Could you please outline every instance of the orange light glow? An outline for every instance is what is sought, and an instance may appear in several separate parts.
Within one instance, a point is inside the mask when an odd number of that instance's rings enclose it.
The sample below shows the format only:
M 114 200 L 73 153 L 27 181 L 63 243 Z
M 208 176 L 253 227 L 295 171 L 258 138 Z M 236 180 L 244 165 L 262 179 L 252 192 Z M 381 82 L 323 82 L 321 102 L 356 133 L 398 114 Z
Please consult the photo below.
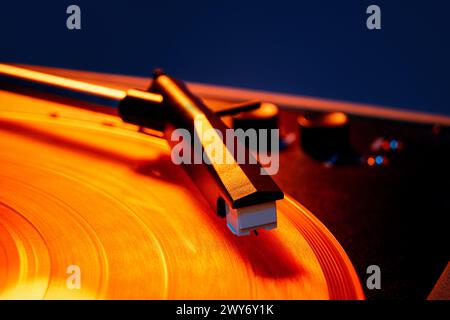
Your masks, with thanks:
M 250 116 L 256 118 L 263 119 L 267 119 L 276 116 L 278 113 L 278 107 L 271 103 L 265 102 L 263 103 L 262 103 L 260 107 L 254 110 L 246 112 L 245 116 L 248 117 Z
M 329 125 L 340 126 L 347 123 L 348 122 L 348 118 L 344 113 L 340 112 L 334 112 L 329 114 L 328 113 L 327 118 L 326 118 L 329 124 Z
M 123 99 L 126 95 L 125 91 L 121 90 L 88 83 L 58 76 L 9 65 L 0 63 L 0 74 L 11 76 L 40 83 L 64 88 L 87 93 L 112 99 L 119 100 Z
M 155 102 L 160 103 L 163 101 L 163 97 L 161 95 L 153 93 L 140 90 L 132 89 L 130 89 L 126 91 L 128 92 L 126 93 L 130 93 L 131 96 L 139 98 L 145 101 L 146 100 L 151 102 Z
M 375 165 L 375 161 L 374 157 L 370 157 L 367 159 L 367 163 L 370 167 L 371 166 Z
M 163 83 L 176 98 L 185 109 L 187 111 L 191 114 L 192 118 L 194 119 L 197 117 L 201 117 L 203 114 L 203 112 L 197 108 L 193 102 L 177 87 L 175 83 L 173 83 L 172 79 L 164 75 L 162 75 L 157 79 L 162 83 Z
M 314 121 L 306 117 L 299 117 L 299 124 L 305 127 L 337 127 L 342 126 L 348 123 L 348 119 L 347 115 L 341 112 L 332 112 L 321 115 L 320 117 L 314 117 Z

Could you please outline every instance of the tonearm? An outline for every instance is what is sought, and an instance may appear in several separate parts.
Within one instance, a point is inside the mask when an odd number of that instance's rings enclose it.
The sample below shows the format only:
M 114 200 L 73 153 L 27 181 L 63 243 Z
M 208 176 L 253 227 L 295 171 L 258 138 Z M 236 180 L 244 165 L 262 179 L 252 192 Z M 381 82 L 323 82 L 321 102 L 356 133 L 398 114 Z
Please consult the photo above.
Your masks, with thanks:
M 186 129 L 201 147 L 199 150 L 192 149 L 192 154 L 205 151 L 207 143 L 197 132 L 199 125 L 208 128 L 212 128 L 222 133 L 220 139 L 215 139 L 216 148 L 222 149 L 224 153 L 232 155 L 231 161 L 225 163 L 216 161 L 210 156 L 210 164 L 184 164 L 183 166 L 212 208 L 221 216 L 226 217 L 228 227 L 235 235 L 247 235 L 251 231 L 261 229 L 274 229 L 277 225 L 276 201 L 283 198 L 283 193 L 269 175 L 261 174 L 261 165 L 257 162 L 238 163 L 234 152 L 227 149 L 225 130 L 228 128 L 219 116 L 258 108 L 259 103 L 254 101 L 231 106 L 215 113 L 198 97 L 191 92 L 183 82 L 173 78 L 160 71 L 156 71 L 151 84 L 148 90 L 130 89 L 126 91 L 49 74 L 7 64 L 0 64 L 0 84 L 15 80 L 19 86 L 28 86 L 38 84 L 43 88 L 57 88 L 105 98 L 118 102 L 118 113 L 123 121 L 162 132 L 169 143 L 173 147 L 171 136 L 175 129 L 181 128 Z M 246 159 L 253 156 L 247 148 L 243 148 Z M 240 145 L 240 141 L 234 137 L 233 145 Z

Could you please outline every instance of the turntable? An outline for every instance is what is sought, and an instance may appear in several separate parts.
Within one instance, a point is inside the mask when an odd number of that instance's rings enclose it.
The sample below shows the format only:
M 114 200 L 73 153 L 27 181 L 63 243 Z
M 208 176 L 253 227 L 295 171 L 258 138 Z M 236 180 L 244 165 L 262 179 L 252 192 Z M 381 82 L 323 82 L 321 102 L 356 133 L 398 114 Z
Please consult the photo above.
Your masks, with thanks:
M 205 170 L 206 165 L 176 165 L 171 160 L 170 147 L 159 127 L 167 118 L 158 111 L 150 116 L 141 99 L 152 99 L 151 104 L 174 98 L 160 86 L 158 93 L 148 93 L 147 79 L 1 64 L 0 71 L 7 80 L 2 82 L 0 97 L 1 190 L 0 197 L 0 298 L 8 299 L 362 299 L 364 295 L 358 277 L 348 256 L 333 235 L 310 211 L 287 193 L 283 193 L 270 176 L 256 175 L 252 166 L 240 163 L 230 172 L 219 166 Z M 252 109 L 261 108 L 261 104 L 253 101 L 239 104 L 208 97 L 204 103 L 182 84 L 173 80 L 182 97 L 195 102 L 189 108 L 199 108 L 216 127 L 226 128 L 225 121 L 234 114 L 255 113 Z M 189 125 L 186 113 L 175 101 L 170 101 L 176 119 L 170 123 Z M 104 105 L 122 99 L 119 111 Z M 73 284 L 75 270 L 78 278 Z M 245 189 L 247 182 L 253 189 Z
M 154 79 L 32 66 L 0 64 L 0 141 L 1 145 L 0 242 L 0 298 L 8 299 L 308 299 L 447 298 L 448 230 L 442 219 L 450 209 L 443 183 L 449 179 L 450 119 L 446 116 L 359 104 L 193 83 L 185 83 L 156 70 Z M 258 148 L 254 150 L 244 139 L 244 164 L 240 161 L 223 138 L 228 129 L 279 130 L 279 152 L 267 152 L 280 160 L 275 174 L 261 174 L 267 167 Z M 218 147 L 211 153 L 205 140 L 198 140 L 200 148 L 184 149 L 193 157 L 201 151 L 206 159 L 215 159 L 218 150 L 234 159 L 234 163 L 175 163 L 172 152 L 181 146 L 169 138 L 180 127 L 198 139 L 197 120 L 218 131 L 210 136 Z M 371 288 L 366 284 L 373 266 L 381 269 L 381 288 Z M 251 162 L 252 156 L 261 162 Z

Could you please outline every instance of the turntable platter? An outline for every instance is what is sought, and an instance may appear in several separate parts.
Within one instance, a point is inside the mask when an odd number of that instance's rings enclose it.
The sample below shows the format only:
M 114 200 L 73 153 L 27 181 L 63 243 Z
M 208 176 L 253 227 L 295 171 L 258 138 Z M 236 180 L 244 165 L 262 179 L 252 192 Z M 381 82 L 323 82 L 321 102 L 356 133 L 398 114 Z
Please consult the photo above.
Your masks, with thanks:
M 278 203 L 278 229 L 238 238 L 230 233 L 225 224 L 209 207 L 183 169 L 170 161 L 170 151 L 165 140 L 137 132 L 136 127 L 124 124 L 116 117 L 73 108 L 63 104 L 0 90 L 0 298 L 5 299 L 241 299 L 356 299 L 364 297 L 352 264 L 339 244 L 325 227 L 307 210 L 288 196 Z M 77 265 L 81 272 L 81 289 L 69 289 L 67 267 Z

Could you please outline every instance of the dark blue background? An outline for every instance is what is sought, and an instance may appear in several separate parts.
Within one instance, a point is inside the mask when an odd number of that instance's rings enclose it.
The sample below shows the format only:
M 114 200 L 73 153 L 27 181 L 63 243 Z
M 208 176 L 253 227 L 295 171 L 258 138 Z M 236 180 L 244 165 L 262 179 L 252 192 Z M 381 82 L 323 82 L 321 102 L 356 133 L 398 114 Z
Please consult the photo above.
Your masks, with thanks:
M 0 2 L 0 60 L 90 70 L 149 76 L 152 68 L 158 66 L 177 76 L 186 80 L 365 102 L 433 112 L 450 114 L 450 51 L 449 30 L 450 1 L 331 1 L 234 1 L 230 0 L 184 1 L 16 1 Z M 82 31 L 69 31 L 66 27 L 66 7 L 71 4 L 80 5 L 82 13 Z M 371 31 L 366 28 L 366 7 L 371 4 L 378 4 L 382 11 L 382 30 Z

